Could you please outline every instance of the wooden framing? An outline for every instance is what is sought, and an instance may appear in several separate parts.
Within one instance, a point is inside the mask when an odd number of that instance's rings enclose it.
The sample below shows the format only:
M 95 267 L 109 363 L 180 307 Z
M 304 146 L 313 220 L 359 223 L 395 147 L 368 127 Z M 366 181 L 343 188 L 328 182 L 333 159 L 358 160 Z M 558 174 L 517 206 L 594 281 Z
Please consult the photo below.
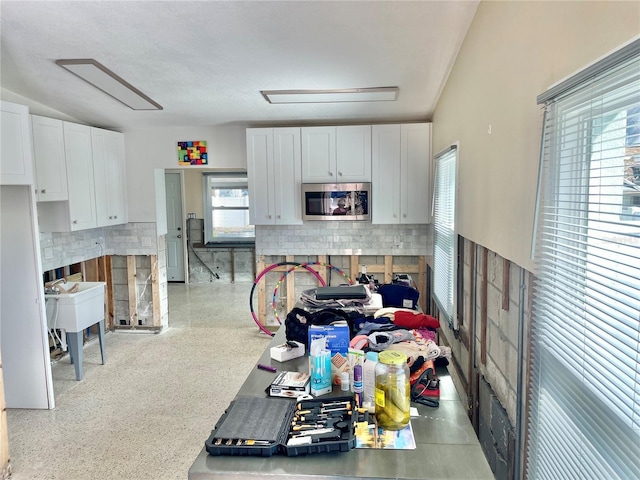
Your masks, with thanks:
M 481 274 L 480 323 L 481 330 L 480 331 L 481 364 L 486 365 L 487 347 L 486 343 L 487 341 L 487 305 L 488 283 L 488 249 L 484 247 L 480 247 L 482 250 L 481 256 L 482 260 L 481 270 L 482 274 Z
M 367 274 L 373 274 L 382 275 L 383 283 L 391 283 L 394 273 L 403 273 L 417 275 L 417 286 L 420 293 L 420 306 L 422 310 L 426 311 L 429 299 L 427 288 L 427 256 L 418 256 L 418 264 L 393 264 L 393 256 L 385 255 L 383 265 L 373 265 L 367 264 Z M 257 284 L 258 296 L 257 316 L 260 323 L 268 329 L 266 323 L 268 303 L 265 282 L 261 281 Z M 308 272 L 304 269 L 298 269 L 293 271 L 285 277 L 286 287 L 286 305 L 287 311 L 293 309 L 297 301 L 295 297 L 295 272 Z M 319 254 L 317 262 L 321 265 L 309 265 L 309 267 L 318 273 L 322 279 L 326 282 L 330 268 L 326 266 L 327 257 Z M 359 255 L 351 255 L 349 261 L 350 271 L 352 279 L 359 271 Z M 257 272 L 261 272 L 275 264 L 266 264 L 264 254 L 257 261 Z M 270 272 L 278 272 L 282 274 L 290 269 L 289 264 L 273 268 Z M 288 262 L 293 262 L 294 257 L 289 255 L 284 258 Z
M 503 259 L 503 268 L 502 291 L 502 310 L 509 311 L 510 295 L 510 267 L 511 263 L 508 259 Z
M 128 289 L 129 311 L 129 326 L 136 327 L 138 326 L 138 297 L 136 275 L 136 257 L 130 254 L 127 258 L 127 267 Z

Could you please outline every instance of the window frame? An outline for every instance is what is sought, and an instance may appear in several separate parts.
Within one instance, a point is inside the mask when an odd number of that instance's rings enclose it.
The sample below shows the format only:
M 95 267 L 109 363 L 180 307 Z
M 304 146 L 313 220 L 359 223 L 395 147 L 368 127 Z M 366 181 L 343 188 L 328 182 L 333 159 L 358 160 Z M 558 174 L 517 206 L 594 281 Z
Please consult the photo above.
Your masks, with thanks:
M 457 309 L 458 241 L 457 242 L 456 213 L 459 157 L 459 142 L 456 142 L 434 156 L 434 179 L 432 213 L 434 237 L 433 298 L 439 310 L 440 314 L 455 331 L 459 328 Z M 439 176 L 443 173 L 451 177 L 452 184 L 447 185 L 444 192 L 440 187 L 440 180 Z M 446 200 L 445 211 L 440 212 L 440 193 L 448 196 Z M 441 278 L 445 280 L 447 285 L 445 290 L 439 288 Z M 441 225 L 441 221 L 452 221 L 450 226 Z M 443 164 L 448 169 L 443 171 Z
M 250 195 L 248 185 L 248 177 L 246 172 L 208 172 L 203 174 L 203 204 L 204 212 L 203 239 L 206 245 L 210 246 L 218 244 L 255 244 L 255 226 L 254 229 L 254 235 L 249 237 L 213 237 L 213 212 L 217 210 L 224 211 L 238 210 L 246 212 L 247 226 L 254 226 L 250 223 L 249 214 Z M 249 196 L 249 200 L 246 206 L 232 207 L 218 207 L 213 205 L 210 189 L 216 188 L 239 189 L 246 190 Z M 210 184 L 214 181 L 214 185 Z

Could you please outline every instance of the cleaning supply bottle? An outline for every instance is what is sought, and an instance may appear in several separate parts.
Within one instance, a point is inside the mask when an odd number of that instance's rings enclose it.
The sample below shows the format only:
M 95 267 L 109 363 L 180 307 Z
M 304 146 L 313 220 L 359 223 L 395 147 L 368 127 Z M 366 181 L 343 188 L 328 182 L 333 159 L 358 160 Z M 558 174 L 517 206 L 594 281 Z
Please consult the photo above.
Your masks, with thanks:
M 375 368 L 378 361 L 378 352 L 368 351 L 366 355 L 363 366 L 363 403 L 367 403 L 374 404 L 375 382 Z

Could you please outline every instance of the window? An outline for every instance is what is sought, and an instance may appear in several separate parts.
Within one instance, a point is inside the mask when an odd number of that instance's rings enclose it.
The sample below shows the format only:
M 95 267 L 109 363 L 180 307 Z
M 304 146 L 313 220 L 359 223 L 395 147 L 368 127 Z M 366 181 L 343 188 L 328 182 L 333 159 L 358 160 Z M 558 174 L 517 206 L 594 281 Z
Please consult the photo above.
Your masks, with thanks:
M 457 320 L 454 314 L 455 222 L 455 200 L 456 178 L 457 146 L 452 146 L 436 156 L 434 198 L 434 298 L 442 316 L 453 328 L 457 328 Z
M 242 173 L 232 174 L 204 174 L 205 218 L 205 240 L 206 244 L 223 243 L 253 243 L 255 239 L 254 226 L 249 224 L 249 203 L 248 184 L 246 174 Z
M 533 293 L 529 444 L 527 455 L 527 478 L 640 478 L 640 217 L 634 214 L 632 199 L 640 184 L 635 173 L 640 165 L 640 140 L 637 133 L 640 122 L 640 42 L 634 42 L 631 47 L 603 62 L 598 71 L 545 100 L 543 184 L 539 202 L 539 233 L 536 245 L 537 277 Z

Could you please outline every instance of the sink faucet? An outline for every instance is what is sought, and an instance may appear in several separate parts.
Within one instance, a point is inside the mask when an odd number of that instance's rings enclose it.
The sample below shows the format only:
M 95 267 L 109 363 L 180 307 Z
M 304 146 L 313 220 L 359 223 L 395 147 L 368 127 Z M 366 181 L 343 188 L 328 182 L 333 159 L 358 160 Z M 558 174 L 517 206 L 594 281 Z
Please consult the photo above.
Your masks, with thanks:
M 66 284 L 67 280 L 65 278 L 61 278 L 50 282 L 45 283 L 45 293 L 54 294 L 59 294 L 60 292 L 60 288 L 56 286 L 62 283 Z

